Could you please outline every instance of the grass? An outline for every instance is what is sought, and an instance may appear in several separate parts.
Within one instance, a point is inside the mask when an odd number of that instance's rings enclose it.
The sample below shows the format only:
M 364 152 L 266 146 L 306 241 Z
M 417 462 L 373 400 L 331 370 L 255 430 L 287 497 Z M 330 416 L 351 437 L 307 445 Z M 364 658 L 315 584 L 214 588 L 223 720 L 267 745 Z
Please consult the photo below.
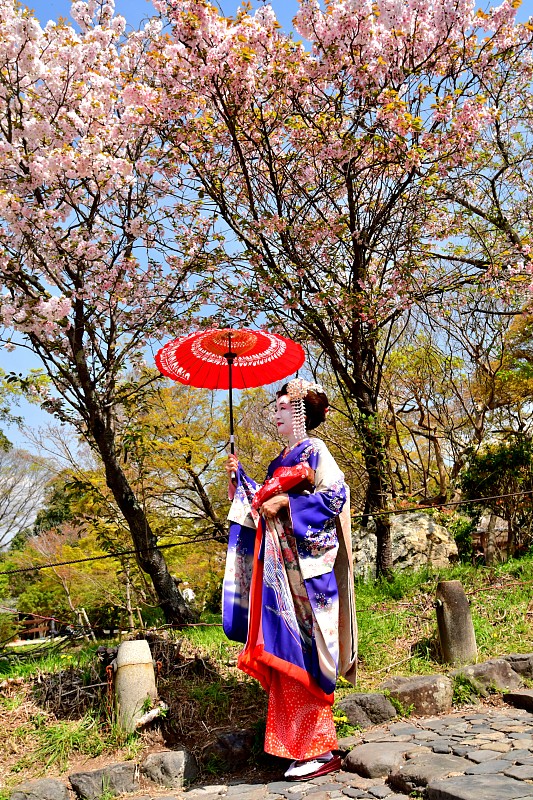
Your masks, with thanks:
M 32 678 L 40 672 L 49 673 L 59 671 L 69 666 L 83 667 L 93 661 L 95 652 L 99 643 L 85 644 L 72 644 L 67 651 L 63 645 L 60 649 L 57 642 L 51 641 L 50 642 L 30 647 L 25 646 L 9 648 L 7 657 L 0 656 L 0 679 L 20 677 L 26 678 Z M 35 650 L 36 655 L 32 656 L 31 650 Z
M 480 660 L 513 652 L 533 652 L 533 560 L 532 556 L 492 568 L 461 565 L 446 570 L 399 573 L 390 581 L 358 582 L 356 589 L 359 631 L 359 691 L 375 690 L 391 674 L 446 672 L 448 667 L 440 663 L 436 617 L 434 603 L 438 580 L 461 580 L 470 601 Z M 240 673 L 234 664 L 241 645 L 227 640 L 220 625 L 220 616 L 210 615 L 205 626 L 187 629 L 175 636 L 183 639 L 178 662 L 171 660 L 167 672 L 159 678 L 159 692 L 170 707 L 168 718 L 159 721 L 167 745 L 184 744 L 200 755 L 205 744 L 223 729 L 252 727 L 257 731 L 256 756 L 261 756 L 267 697 L 258 684 Z M 5 751 L 14 753 L 3 771 L 11 783 L 49 771 L 56 772 L 65 768 L 70 760 L 78 755 L 90 757 L 120 751 L 120 758 L 134 757 L 143 746 L 142 736 L 124 737 L 102 711 L 95 710 L 75 720 L 59 720 L 36 706 L 26 682 L 23 686 L 11 685 L 0 699 L 0 718 L 7 721 L 1 734 Z M 39 657 L 0 663 L 0 677 L 29 679 L 41 672 L 55 672 L 70 666 L 89 667 L 98 644 L 84 645 L 69 642 L 70 652 L 50 650 Z M 454 705 L 459 706 L 472 702 L 477 696 L 476 687 L 462 675 L 454 680 Z M 335 709 L 337 730 L 340 737 L 356 733 L 342 713 Z M 353 688 L 340 678 L 337 695 L 338 700 Z M 220 765 L 211 762 L 203 764 L 204 772 L 218 772 Z M 0 792 L 0 800 L 6 800 L 8 794 Z M 398 709 L 404 716 L 410 709 Z
M 488 693 L 483 690 L 465 675 L 459 674 L 453 677 L 453 695 L 452 702 L 454 706 L 470 705 L 476 703 L 480 697 Z
M 446 669 L 439 661 L 438 635 L 434 603 L 437 584 L 440 580 L 460 580 L 469 598 L 480 660 L 513 652 L 533 652 L 533 619 L 531 590 L 533 586 L 533 556 L 490 568 L 460 565 L 444 570 L 433 571 L 423 570 L 413 573 L 398 573 L 392 581 L 359 582 L 356 588 L 359 632 L 360 689 L 374 689 L 390 674 L 428 673 Z
M 12 772 L 17 773 L 38 761 L 41 774 L 45 774 L 54 766 L 61 772 L 68 770 L 70 759 L 76 755 L 84 755 L 90 758 L 94 758 L 106 752 L 112 752 L 121 748 L 127 749 L 123 757 L 127 760 L 134 758 L 140 746 L 138 734 L 124 734 L 116 725 L 104 726 L 99 716 L 93 713 L 88 713 L 78 720 L 48 721 L 46 714 L 36 715 L 29 721 L 33 724 L 22 726 L 14 731 L 14 737 L 24 741 L 32 741 L 33 745 L 30 752 L 12 766 Z

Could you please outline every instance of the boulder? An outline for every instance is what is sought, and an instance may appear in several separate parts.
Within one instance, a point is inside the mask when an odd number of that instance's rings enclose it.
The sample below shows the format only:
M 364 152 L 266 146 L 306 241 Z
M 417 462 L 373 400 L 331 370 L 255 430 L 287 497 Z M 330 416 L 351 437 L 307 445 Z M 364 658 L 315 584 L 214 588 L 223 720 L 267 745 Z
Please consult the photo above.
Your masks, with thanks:
M 27 781 L 18 785 L 10 795 L 10 800 L 69 800 L 69 793 L 65 784 L 57 779 L 40 779 Z
M 203 759 L 213 757 L 217 759 L 223 769 L 228 769 L 238 765 L 246 764 L 250 756 L 255 737 L 254 731 L 248 729 L 236 729 L 234 730 L 219 734 L 214 742 L 207 746 L 203 752 Z
M 194 756 L 187 751 L 187 749 L 156 752 L 148 755 L 141 764 L 141 772 L 152 781 L 168 788 L 181 788 L 196 777 L 198 770 Z
M 524 678 L 531 679 L 533 678 L 533 653 L 527 654 L 512 654 L 501 657 L 509 663 L 514 672 Z
M 91 771 L 74 773 L 69 776 L 69 780 L 74 791 L 82 800 L 97 800 L 107 790 L 119 794 L 136 792 L 139 787 L 138 766 L 133 762 L 129 761 L 108 766 L 101 769 Z
M 430 781 L 464 773 L 467 763 L 464 759 L 450 755 L 444 755 L 429 754 L 414 757 L 391 773 L 388 779 L 389 785 L 393 788 L 408 794 L 421 787 L 425 787 Z
M 449 712 L 451 710 L 453 693 L 453 684 L 449 677 L 439 674 L 432 675 L 408 677 L 396 676 L 387 679 L 380 688 L 389 692 L 391 696 L 399 701 L 406 710 L 411 708 L 417 716 L 433 716 Z
M 504 693 L 503 698 L 504 702 L 514 707 L 524 709 L 533 714 L 533 690 L 522 690 L 519 691 Z
M 445 527 L 437 524 L 429 514 L 422 512 L 412 512 L 404 514 L 391 515 L 392 560 L 394 570 L 415 569 L 427 566 L 446 567 L 458 558 L 458 551 L 455 541 Z M 367 528 L 353 528 L 354 571 L 356 576 L 371 577 L 375 576 L 376 547 L 375 525 L 371 519 Z
M 361 693 L 353 692 L 338 701 L 337 705 L 345 714 L 350 724 L 354 725 L 358 725 L 364 728 L 383 723 L 397 716 L 396 710 L 390 701 L 382 693 Z
M 415 751 L 420 752 L 421 748 L 411 743 L 387 742 L 386 744 L 374 742 L 358 746 L 348 753 L 343 763 L 343 769 L 357 773 L 365 778 L 377 778 L 387 776 L 402 764 L 407 754 Z
M 499 692 L 513 690 L 520 688 L 522 684 L 520 677 L 512 668 L 509 662 L 503 658 L 494 658 L 478 664 L 463 666 L 449 673 L 453 677 L 457 675 L 464 675 L 471 681 L 473 685 L 479 687 L 484 692 L 491 690 L 495 690 Z

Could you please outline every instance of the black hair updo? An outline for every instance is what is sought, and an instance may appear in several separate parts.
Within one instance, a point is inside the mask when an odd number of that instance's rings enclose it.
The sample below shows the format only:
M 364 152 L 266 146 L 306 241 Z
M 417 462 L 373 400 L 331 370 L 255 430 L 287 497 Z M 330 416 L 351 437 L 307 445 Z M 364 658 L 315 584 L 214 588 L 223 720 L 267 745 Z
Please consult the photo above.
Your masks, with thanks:
M 306 395 L 303 399 L 305 409 L 306 421 L 306 429 L 309 431 L 313 430 L 325 421 L 329 405 L 328 399 L 325 393 L 308 390 Z M 288 385 L 286 382 L 277 393 L 277 397 L 288 394 Z

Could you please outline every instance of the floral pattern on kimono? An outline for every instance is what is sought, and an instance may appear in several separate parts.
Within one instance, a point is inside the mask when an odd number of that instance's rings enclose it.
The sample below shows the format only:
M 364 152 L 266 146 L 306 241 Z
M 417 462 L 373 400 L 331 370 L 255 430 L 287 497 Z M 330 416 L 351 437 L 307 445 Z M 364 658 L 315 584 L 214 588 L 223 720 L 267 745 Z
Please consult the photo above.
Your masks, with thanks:
M 315 491 L 300 493 L 289 489 L 289 514 L 281 513 L 272 520 L 261 520 L 257 533 L 255 557 L 258 563 L 253 569 L 262 570 L 260 622 L 254 629 L 252 642 L 249 635 L 239 662 L 241 668 L 258 678 L 267 689 L 269 682 L 269 669 L 276 669 L 304 682 L 311 680 L 317 695 L 332 698 L 337 676 L 339 600 L 336 580 L 333 568 L 338 548 L 335 520 L 347 499 L 343 476 L 322 441 L 308 438 L 285 454 L 281 453 L 270 465 L 267 477 L 271 478 L 277 467 L 289 467 L 306 462 L 315 473 Z M 242 546 L 244 511 L 233 507 L 252 502 L 250 491 L 239 491 L 239 483 L 250 482 L 240 467 L 237 488 L 229 518 L 241 527 L 230 560 L 232 564 L 249 554 L 248 546 Z M 226 576 L 231 589 L 231 580 L 243 575 L 242 569 L 232 566 Z M 240 613 L 244 612 L 243 579 L 239 593 Z M 227 591 L 225 580 L 224 602 L 231 600 L 232 591 Z M 231 616 L 225 607 L 224 618 Z

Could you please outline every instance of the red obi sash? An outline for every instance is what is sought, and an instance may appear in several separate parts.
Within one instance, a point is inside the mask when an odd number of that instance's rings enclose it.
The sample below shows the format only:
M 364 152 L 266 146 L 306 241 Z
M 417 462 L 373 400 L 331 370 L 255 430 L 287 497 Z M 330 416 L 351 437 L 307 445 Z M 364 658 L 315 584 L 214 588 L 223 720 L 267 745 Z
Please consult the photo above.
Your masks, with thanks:
M 300 493 L 312 490 L 314 486 L 314 472 L 307 463 L 303 462 L 294 466 L 288 467 L 278 467 L 274 472 L 272 478 L 268 479 L 256 493 L 253 500 L 252 506 L 256 511 L 260 508 L 262 504 L 275 495 L 287 492 L 290 490 L 295 490 Z

